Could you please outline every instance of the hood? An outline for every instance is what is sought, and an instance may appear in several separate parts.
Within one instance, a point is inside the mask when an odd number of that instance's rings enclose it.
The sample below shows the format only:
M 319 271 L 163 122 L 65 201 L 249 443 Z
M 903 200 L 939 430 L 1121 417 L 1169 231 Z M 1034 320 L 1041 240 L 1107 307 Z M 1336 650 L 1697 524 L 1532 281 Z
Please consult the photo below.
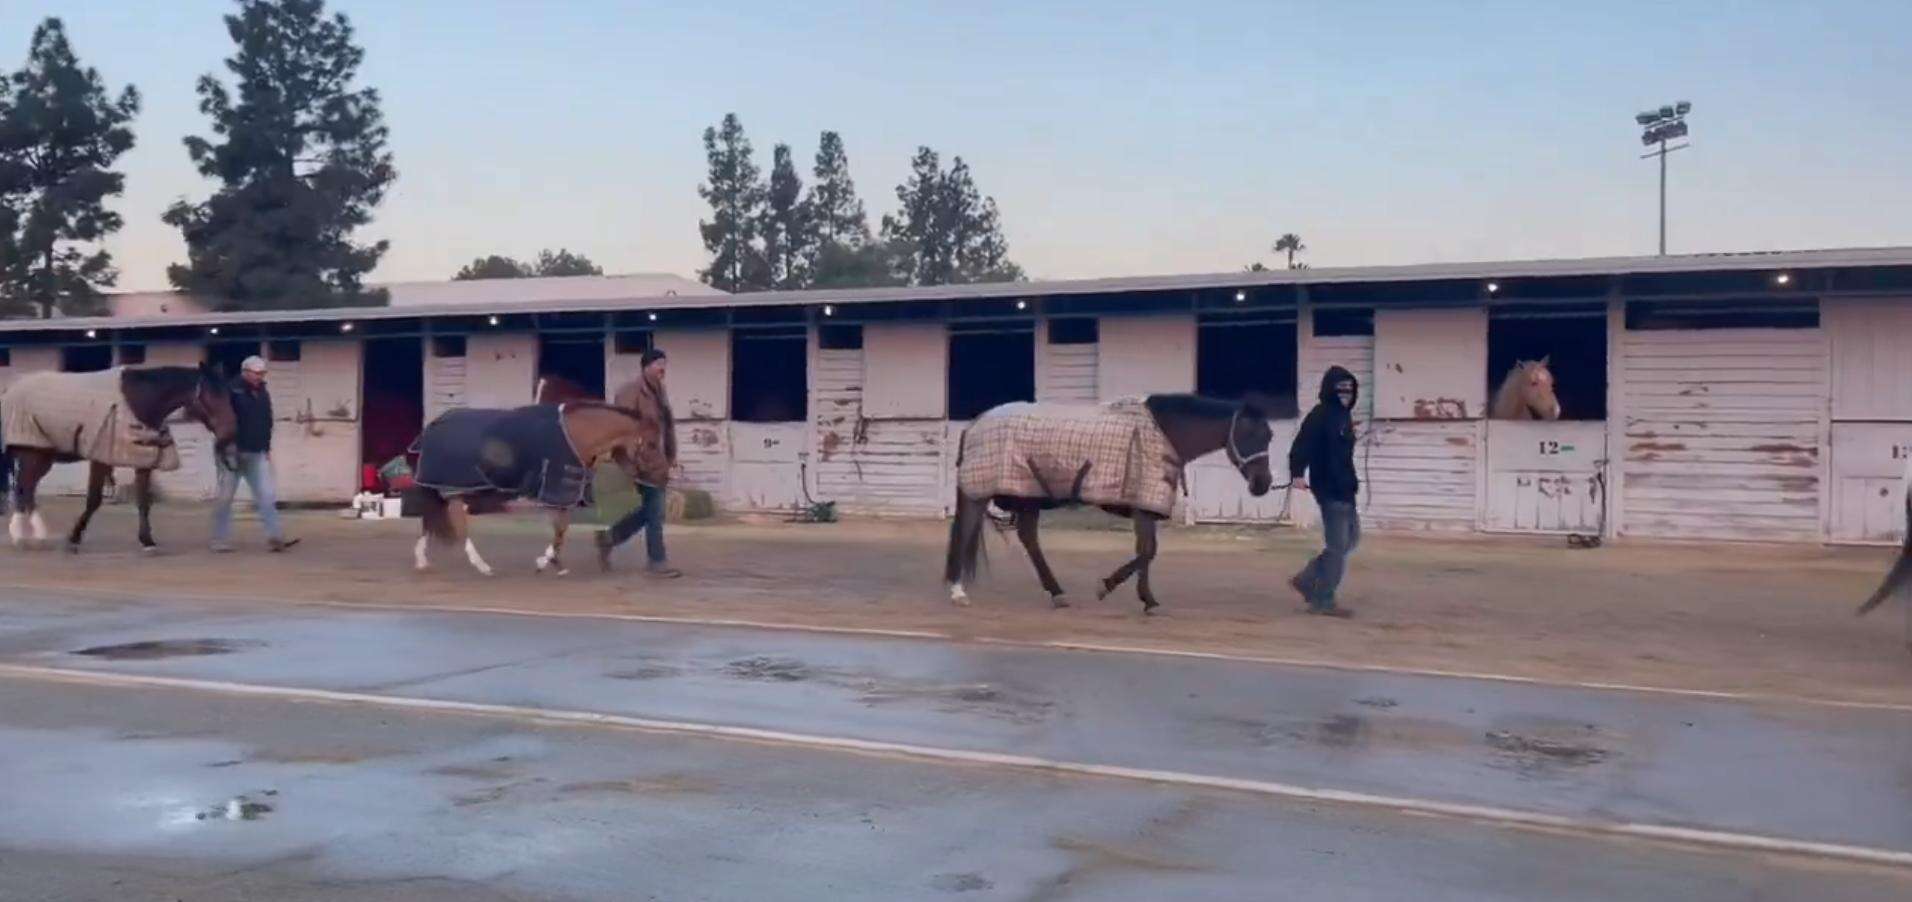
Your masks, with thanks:
M 1354 395 L 1350 404 L 1350 410 L 1358 402 L 1360 387 L 1358 379 L 1348 370 L 1338 365 L 1329 367 L 1323 375 L 1319 390 L 1318 397 L 1322 403 L 1328 403 L 1336 401 L 1333 387 L 1335 383 L 1346 380 L 1354 384 Z

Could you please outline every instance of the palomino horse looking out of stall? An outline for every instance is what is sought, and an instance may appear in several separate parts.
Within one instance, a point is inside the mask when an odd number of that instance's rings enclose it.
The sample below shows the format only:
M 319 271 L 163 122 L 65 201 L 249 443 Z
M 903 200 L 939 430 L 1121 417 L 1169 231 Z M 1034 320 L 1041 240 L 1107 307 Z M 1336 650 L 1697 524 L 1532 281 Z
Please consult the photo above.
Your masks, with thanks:
M 982 552 L 981 531 L 991 503 L 1007 513 L 1054 607 L 1069 606 L 1039 546 L 1038 521 L 1043 510 L 1088 504 L 1133 521 L 1137 555 L 1103 580 L 1096 596 L 1103 599 L 1134 574 L 1145 614 L 1159 606 L 1150 588 L 1149 569 L 1157 551 L 1156 524 L 1168 516 L 1185 478 L 1185 464 L 1220 449 L 1246 481 L 1252 496 L 1265 496 L 1274 485 L 1268 454 L 1273 432 L 1261 405 L 1176 394 L 1097 406 L 1012 403 L 983 412 L 965 431 L 958 446 L 958 503 L 949 538 L 945 577 L 952 603 L 967 605 L 965 583 L 973 578 Z
M 560 559 L 572 509 L 580 504 L 589 488 L 594 467 L 604 459 L 615 459 L 627 469 L 632 468 L 628 451 L 642 437 L 644 424 L 637 412 L 602 402 L 575 401 L 560 405 L 539 404 L 508 410 L 471 408 L 451 410 L 429 424 L 415 446 L 419 455 L 414 489 L 422 504 L 423 533 L 414 549 L 417 569 L 429 570 L 428 547 L 431 539 L 462 545 L 472 566 L 485 576 L 493 573 L 469 536 L 469 515 L 501 509 L 512 498 L 529 498 L 549 509 L 553 540 L 536 562 L 537 572 L 567 573 Z
M 17 481 L 11 493 L 10 537 L 17 547 L 31 539 L 36 544 L 46 540 L 46 527 L 37 509 L 36 489 L 55 463 L 90 462 L 86 504 L 67 537 L 66 550 L 77 553 L 88 523 L 101 504 L 105 485 L 116 465 L 135 469 L 139 543 L 147 554 L 158 550 L 150 526 L 153 469 L 174 470 L 181 464 L 165 421 L 183 408 L 190 419 L 208 428 L 215 441 L 215 455 L 221 458 L 237 427 L 227 382 L 209 363 L 196 367 L 115 368 L 89 373 L 41 372 L 20 377 L 0 395 L 0 494 L 5 494 L 17 462 Z
M 1549 356 L 1536 361 L 1516 361 L 1494 395 L 1490 408 L 1489 418 L 1500 420 L 1558 420 L 1563 412 L 1555 392 L 1555 379 L 1549 367 Z

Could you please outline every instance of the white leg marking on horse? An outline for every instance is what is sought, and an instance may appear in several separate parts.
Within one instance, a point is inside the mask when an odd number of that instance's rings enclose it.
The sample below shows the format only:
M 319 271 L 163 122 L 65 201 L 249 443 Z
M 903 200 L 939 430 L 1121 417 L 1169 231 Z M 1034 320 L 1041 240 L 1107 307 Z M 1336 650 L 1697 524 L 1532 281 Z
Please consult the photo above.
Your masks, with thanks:
M 465 544 L 465 549 L 468 559 L 474 568 L 483 575 L 488 576 L 494 575 L 492 569 L 480 555 L 473 541 L 468 538 Z
M 28 523 L 26 514 L 19 512 L 14 512 L 9 519 L 9 534 L 13 545 L 18 546 L 28 537 Z
M 969 603 L 969 599 L 962 583 L 958 582 L 949 584 L 949 593 L 951 602 L 959 606 L 967 606 Z
M 544 552 L 537 558 L 536 565 L 537 572 L 543 572 L 549 568 L 557 558 L 555 547 L 548 545 Z
M 415 568 L 420 571 L 430 570 L 430 563 L 428 557 L 429 537 L 421 535 L 414 547 L 415 563 Z
M 36 510 L 31 514 L 30 519 L 34 540 L 37 542 L 46 540 L 48 533 L 47 527 L 41 514 Z

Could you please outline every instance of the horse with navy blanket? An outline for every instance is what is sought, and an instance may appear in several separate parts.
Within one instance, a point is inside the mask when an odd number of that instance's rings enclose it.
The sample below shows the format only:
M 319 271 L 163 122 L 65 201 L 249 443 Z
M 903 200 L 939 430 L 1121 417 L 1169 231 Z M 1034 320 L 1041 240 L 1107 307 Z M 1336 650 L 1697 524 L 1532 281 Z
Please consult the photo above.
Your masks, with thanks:
M 501 509 L 506 501 L 517 498 L 531 499 L 549 510 L 553 540 L 536 562 L 536 572 L 569 573 L 560 560 L 572 510 L 586 498 L 595 465 L 609 457 L 628 469 L 633 467 L 629 452 L 645 435 L 645 424 L 637 412 L 602 402 L 576 401 L 559 405 L 537 404 L 511 409 L 460 409 L 449 411 L 429 424 L 414 446 L 419 456 L 413 491 L 422 504 L 423 533 L 414 550 L 417 569 L 429 570 L 428 548 L 431 539 L 462 545 L 472 566 L 486 577 L 494 574 L 469 537 L 469 515 Z

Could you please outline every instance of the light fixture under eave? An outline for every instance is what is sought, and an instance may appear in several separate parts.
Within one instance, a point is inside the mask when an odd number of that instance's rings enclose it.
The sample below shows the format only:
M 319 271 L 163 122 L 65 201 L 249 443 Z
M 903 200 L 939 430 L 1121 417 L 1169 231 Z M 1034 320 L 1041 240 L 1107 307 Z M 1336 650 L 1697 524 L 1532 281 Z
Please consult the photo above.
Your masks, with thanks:
M 209 334 L 218 335 L 220 331 L 219 327 L 209 327 Z
M 1016 303 L 1016 309 L 1020 311 L 1028 309 L 1028 304 L 1026 300 L 1018 300 Z
M 98 337 L 97 330 L 88 329 L 85 334 L 88 339 L 93 339 Z
M 654 322 L 658 320 L 658 314 L 654 312 L 648 314 L 648 320 Z
M 1247 298 L 1247 292 L 1239 290 L 1235 293 L 1234 298 L 1235 302 L 1240 303 L 1244 302 Z
M 1779 273 L 1774 278 L 1775 283 L 1782 286 L 1790 283 L 1791 277 L 1789 273 Z
M 352 332 L 355 324 L 348 322 L 340 324 L 340 331 L 343 333 L 348 333 Z
M 1488 282 L 1486 285 L 1486 289 L 1488 293 L 1497 293 L 1500 289 L 1498 282 Z
M 823 316 L 834 316 L 834 307 L 831 305 L 825 305 L 822 309 Z

